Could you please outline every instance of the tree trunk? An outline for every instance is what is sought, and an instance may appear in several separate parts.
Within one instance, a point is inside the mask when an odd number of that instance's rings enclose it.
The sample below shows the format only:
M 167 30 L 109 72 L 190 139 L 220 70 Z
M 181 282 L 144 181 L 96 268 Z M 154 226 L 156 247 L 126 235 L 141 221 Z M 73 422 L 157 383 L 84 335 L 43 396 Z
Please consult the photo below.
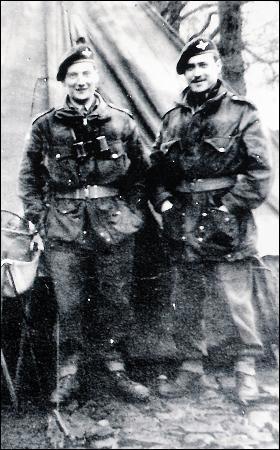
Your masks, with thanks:
M 229 83 L 236 92 L 242 95 L 246 95 L 246 86 L 244 76 L 245 69 L 242 54 L 243 45 L 242 38 L 242 24 L 241 7 L 242 1 L 218 1 L 218 7 L 220 23 L 220 38 L 219 49 L 223 64 L 223 72 L 222 74 L 225 81 Z

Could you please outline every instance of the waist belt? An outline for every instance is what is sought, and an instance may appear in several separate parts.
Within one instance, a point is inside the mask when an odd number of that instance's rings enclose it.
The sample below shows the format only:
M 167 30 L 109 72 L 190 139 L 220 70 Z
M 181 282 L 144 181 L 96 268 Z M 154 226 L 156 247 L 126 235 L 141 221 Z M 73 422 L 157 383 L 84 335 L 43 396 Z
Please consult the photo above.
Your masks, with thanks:
M 88 185 L 88 186 L 84 188 L 80 188 L 70 192 L 64 193 L 56 193 L 55 196 L 57 198 L 77 199 L 98 198 L 115 196 L 119 195 L 119 190 L 116 188 L 104 186 L 92 185 Z
M 191 182 L 182 181 L 180 185 L 176 187 L 176 191 L 181 192 L 188 193 L 197 192 L 201 192 L 225 188 L 230 187 L 235 185 L 236 179 L 232 177 L 221 177 L 219 178 L 212 178 L 198 179 Z

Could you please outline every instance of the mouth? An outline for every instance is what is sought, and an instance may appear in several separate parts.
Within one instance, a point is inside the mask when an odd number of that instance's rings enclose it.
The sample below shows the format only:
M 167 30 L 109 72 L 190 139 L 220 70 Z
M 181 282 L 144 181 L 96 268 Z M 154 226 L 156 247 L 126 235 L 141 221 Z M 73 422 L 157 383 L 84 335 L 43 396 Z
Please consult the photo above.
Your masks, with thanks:
M 194 80 L 193 79 L 192 84 L 198 84 L 203 82 L 207 80 L 202 79 L 200 80 Z

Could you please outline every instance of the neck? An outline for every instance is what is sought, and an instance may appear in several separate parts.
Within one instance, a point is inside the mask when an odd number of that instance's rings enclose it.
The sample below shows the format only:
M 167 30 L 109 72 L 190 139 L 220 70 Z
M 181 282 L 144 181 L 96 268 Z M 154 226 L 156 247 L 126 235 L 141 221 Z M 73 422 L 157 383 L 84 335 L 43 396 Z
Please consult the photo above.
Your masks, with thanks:
M 217 82 L 210 88 L 203 92 L 197 92 L 189 91 L 188 100 L 191 104 L 199 106 L 203 104 L 203 103 L 207 101 L 207 99 L 214 97 L 217 93 L 221 84 L 218 79 Z

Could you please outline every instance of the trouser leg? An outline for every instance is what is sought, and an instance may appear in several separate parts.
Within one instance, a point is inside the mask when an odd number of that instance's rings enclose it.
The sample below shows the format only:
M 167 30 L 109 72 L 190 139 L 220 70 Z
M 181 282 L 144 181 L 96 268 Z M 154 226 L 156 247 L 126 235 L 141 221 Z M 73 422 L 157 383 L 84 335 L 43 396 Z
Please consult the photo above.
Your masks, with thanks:
M 82 330 L 83 311 L 83 307 L 86 302 L 88 297 L 87 292 L 87 276 L 85 268 L 86 258 L 77 252 L 68 249 L 58 250 L 51 248 L 46 252 L 48 266 L 53 283 L 58 309 L 58 313 L 59 339 L 60 354 L 61 362 L 73 354 L 82 351 L 84 342 Z
M 178 350 L 182 356 L 182 360 L 196 360 L 201 361 L 203 355 L 206 351 L 203 321 L 203 312 L 205 297 L 205 285 L 204 268 L 202 265 L 178 264 L 174 267 L 173 274 L 173 283 L 174 288 L 171 300 L 172 306 L 174 310 L 175 328 L 174 336 Z
M 134 320 L 134 316 L 131 301 L 132 273 L 133 266 L 134 244 L 134 239 L 129 239 L 120 245 L 104 247 L 94 254 L 94 276 L 92 286 L 92 300 L 89 306 L 91 310 L 90 316 L 92 320 L 91 324 L 87 331 L 91 338 L 91 345 L 92 353 L 98 355 L 103 361 L 116 390 L 126 397 L 138 401 L 144 401 L 148 399 L 149 395 L 149 390 L 144 386 L 132 380 L 127 376 L 123 359 L 123 355 L 126 350 L 126 345 Z
M 216 267 L 218 280 L 225 301 L 228 306 L 232 320 L 237 331 L 239 341 L 237 346 L 236 353 L 238 357 L 245 356 L 255 356 L 261 353 L 262 349 L 262 343 L 260 339 L 256 324 L 256 317 L 254 309 L 253 297 L 253 290 L 252 265 L 250 260 L 243 260 L 230 263 L 219 263 Z
M 120 350 L 124 346 L 129 334 L 130 327 L 134 319 L 133 310 L 131 304 L 131 291 L 134 245 L 134 239 L 124 241 L 121 245 L 102 247 L 94 253 L 94 274 L 91 280 L 91 292 L 90 296 L 91 300 L 86 307 L 90 312 L 91 322 L 86 324 L 92 345 L 92 353 L 95 353 L 103 359 L 114 359 L 120 357 Z
M 235 361 L 236 393 L 238 398 L 242 403 L 246 404 L 257 399 L 259 394 L 256 378 L 255 367 L 255 357 L 262 352 L 262 344 L 257 329 L 253 298 L 253 287 L 252 264 L 250 260 L 236 261 L 233 263 L 223 263 L 218 265 L 217 270 L 218 276 L 222 286 L 225 300 L 230 310 L 232 320 L 236 327 L 238 338 L 238 342 L 236 350 Z

